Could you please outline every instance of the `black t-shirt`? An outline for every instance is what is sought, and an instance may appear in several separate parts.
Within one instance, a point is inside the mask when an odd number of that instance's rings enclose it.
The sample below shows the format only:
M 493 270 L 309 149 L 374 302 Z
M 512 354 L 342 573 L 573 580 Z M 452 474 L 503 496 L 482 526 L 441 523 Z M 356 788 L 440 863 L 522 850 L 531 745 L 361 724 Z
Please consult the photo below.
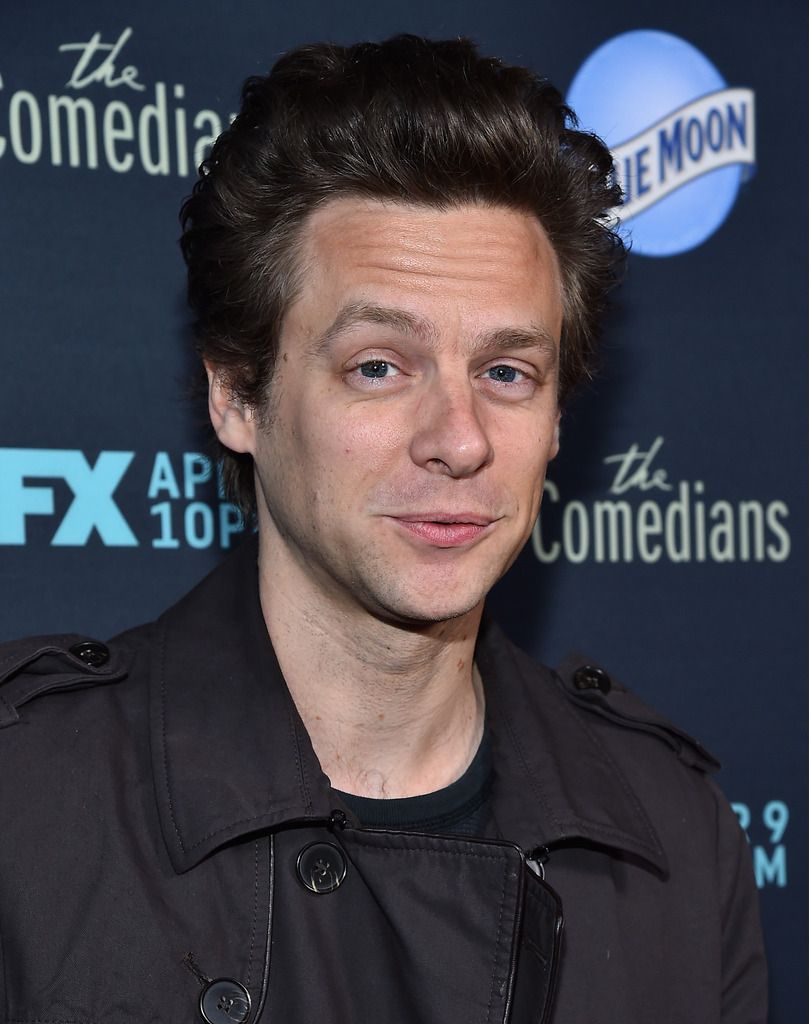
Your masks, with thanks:
M 491 753 L 489 735 L 485 733 L 475 756 L 464 774 L 449 786 L 431 793 L 408 798 L 379 799 L 363 797 L 338 791 L 340 797 L 365 827 L 393 830 L 407 830 L 437 834 L 449 834 L 479 836 L 484 833 L 489 813 L 489 797 L 491 778 Z

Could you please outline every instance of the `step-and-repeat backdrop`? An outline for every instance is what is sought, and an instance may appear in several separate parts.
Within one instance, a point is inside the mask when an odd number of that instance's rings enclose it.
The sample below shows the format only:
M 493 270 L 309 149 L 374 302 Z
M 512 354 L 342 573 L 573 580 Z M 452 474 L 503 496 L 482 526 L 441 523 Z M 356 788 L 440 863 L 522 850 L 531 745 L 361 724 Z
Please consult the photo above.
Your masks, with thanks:
M 567 93 L 584 126 L 600 133 L 612 148 L 627 198 L 623 227 L 633 242 L 627 277 L 608 324 L 602 376 L 564 414 L 561 453 L 550 472 L 541 519 L 517 566 L 493 596 L 495 610 L 515 639 L 551 664 L 572 646 L 585 650 L 704 742 L 723 761 L 722 783 L 749 837 L 771 961 L 773 1022 L 807 1021 L 807 703 L 806 10 L 803 1 L 693 0 L 653 8 L 639 0 L 563 4 L 534 0 L 429 0 L 243 0 L 227 5 L 208 0 L 65 4 L 40 0 L 0 9 L 0 267 L 2 374 L 0 378 L 0 637 L 69 628 L 104 636 L 153 616 L 202 576 L 240 538 L 239 512 L 223 499 L 209 457 L 203 409 L 195 395 L 176 215 L 200 161 L 237 106 L 240 83 L 294 44 L 319 39 L 348 42 L 406 31 L 438 37 L 468 35 L 489 52 L 542 71 Z

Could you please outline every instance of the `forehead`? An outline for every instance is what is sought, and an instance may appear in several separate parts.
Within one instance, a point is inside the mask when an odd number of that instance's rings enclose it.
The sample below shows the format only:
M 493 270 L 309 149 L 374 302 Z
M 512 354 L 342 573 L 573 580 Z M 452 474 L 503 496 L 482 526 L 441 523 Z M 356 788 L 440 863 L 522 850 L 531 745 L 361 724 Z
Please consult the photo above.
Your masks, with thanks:
M 349 302 L 377 302 L 462 323 L 471 328 L 541 322 L 552 337 L 560 337 L 562 312 L 561 285 L 557 258 L 541 224 L 531 215 L 504 207 L 469 204 L 442 210 L 420 205 L 351 198 L 330 201 L 311 215 L 301 235 L 302 287 L 288 314 L 293 322 L 333 316 Z

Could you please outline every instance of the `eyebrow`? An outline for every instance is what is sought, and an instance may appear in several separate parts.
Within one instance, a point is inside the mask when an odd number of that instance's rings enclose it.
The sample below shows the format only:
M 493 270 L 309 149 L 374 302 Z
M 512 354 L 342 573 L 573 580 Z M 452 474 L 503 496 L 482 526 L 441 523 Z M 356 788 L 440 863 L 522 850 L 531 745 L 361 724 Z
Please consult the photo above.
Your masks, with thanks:
M 405 310 L 361 302 L 352 302 L 342 308 L 332 323 L 315 343 L 315 349 L 318 354 L 324 354 L 338 337 L 356 326 L 366 323 L 389 327 L 399 333 L 415 337 L 433 346 L 437 339 L 437 333 L 434 326 L 430 321 Z
M 559 345 L 544 325 L 535 322 L 525 328 L 507 327 L 488 332 L 484 332 L 474 338 L 473 345 L 475 351 L 491 351 L 495 353 L 501 351 L 526 348 L 537 349 L 555 364 L 558 360 L 559 352 Z
M 315 342 L 314 349 L 318 355 L 325 354 L 340 335 L 361 324 L 374 324 L 388 327 L 401 334 L 416 338 L 431 348 L 435 348 L 439 337 L 437 329 L 432 322 L 409 311 L 362 302 L 352 302 L 343 307 L 330 325 Z M 559 345 L 543 323 L 533 322 L 525 327 L 505 327 L 479 333 L 472 340 L 472 354 L 528 348 L 537 349 L 555 363 L 558 359 Z

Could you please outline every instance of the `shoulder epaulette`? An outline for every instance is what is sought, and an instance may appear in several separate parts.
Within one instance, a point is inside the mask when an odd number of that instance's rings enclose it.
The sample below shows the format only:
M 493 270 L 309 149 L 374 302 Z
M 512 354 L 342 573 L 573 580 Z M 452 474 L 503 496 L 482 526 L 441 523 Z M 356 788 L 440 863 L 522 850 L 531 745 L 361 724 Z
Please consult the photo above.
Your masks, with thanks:
M 657 736 L 673 749 L 684 763 L 705 771 L 717 770 L 721 765 L 702 744 L 666 719 L 595 663 L 576 654 L 565 660 L 556 673 L 562 688 L 569 699 L 577 706 L 599 715 L 621 726 Z
M 29 701 L 45 693 L 95 685 L 118 680 L 126 676 L 126 671 L 111 653 L 106 645 L 89 637 L 73 634 L 62 634 L 27 638 L 0 645 L 0 728 L 19 722 L 18 709 Z

